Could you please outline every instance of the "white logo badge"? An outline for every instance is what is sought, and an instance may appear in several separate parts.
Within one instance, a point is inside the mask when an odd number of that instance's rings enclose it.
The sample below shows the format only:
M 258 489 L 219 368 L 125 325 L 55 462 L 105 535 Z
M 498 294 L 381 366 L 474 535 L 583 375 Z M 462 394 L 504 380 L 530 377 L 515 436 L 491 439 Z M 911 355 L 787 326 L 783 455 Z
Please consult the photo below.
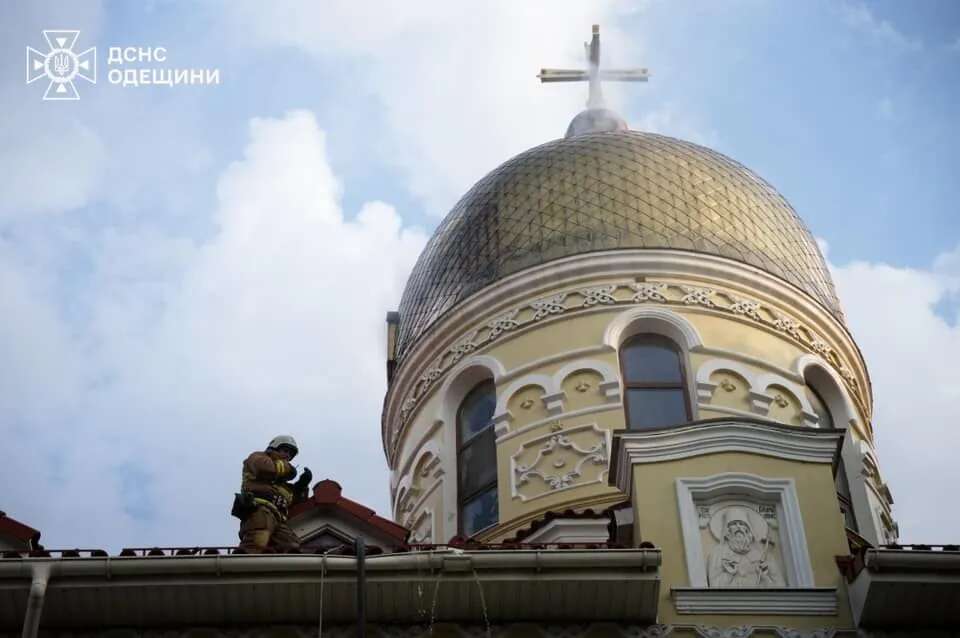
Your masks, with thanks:
M 50 50 L 45 54 L 28 46 L 26 54 L 26 80 L 27 85 L 43 77 L 49 78 L 49 85 L 43 97 L 44 100 L 79 100 L 80 96 L 74 84 L 76 77 L 96 84 L 96 48 L 92 47 L 80 53 L 74 53 L 73 49 L 80 32 L 67 30 L 44 30 L 43 34 Z

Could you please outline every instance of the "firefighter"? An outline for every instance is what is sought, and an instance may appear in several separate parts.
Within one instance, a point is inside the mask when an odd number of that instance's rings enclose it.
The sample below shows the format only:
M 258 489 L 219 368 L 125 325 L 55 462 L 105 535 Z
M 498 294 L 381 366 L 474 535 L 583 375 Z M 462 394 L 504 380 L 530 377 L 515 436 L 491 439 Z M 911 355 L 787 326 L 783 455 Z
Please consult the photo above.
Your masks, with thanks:
M 288 509 L 293 503 L 306 500 L 312 474 L 308 467 L 303 469 L 298 480 L 292 482 L 298 472 L 291 462 L 298 452 L 298 446 L 292 436 L 282 435 L 274 438 L 264 452 L 255 452 L 249 455 L 243 464 L 241 493 L 236 498 L 233 514 L 241 519 L 239 548 L 247 553 L 287 553 L 299 549 L 299 540 L 287 524 Z

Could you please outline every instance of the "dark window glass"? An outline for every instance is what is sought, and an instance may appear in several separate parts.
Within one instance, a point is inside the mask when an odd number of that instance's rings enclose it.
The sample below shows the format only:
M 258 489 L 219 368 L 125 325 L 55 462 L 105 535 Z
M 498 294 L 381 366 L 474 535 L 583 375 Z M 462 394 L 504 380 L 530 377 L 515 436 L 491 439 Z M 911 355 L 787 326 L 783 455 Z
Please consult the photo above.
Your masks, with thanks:
M 461 505 L 462 534 L 468 537 L 496 523 L 498 519 L 497 487 L 494 486 L 478 494 Z
M 687 422 L 690 418 L 683 365 L 678 347 L 670 340 L 659 335 L 638 335 L 627 340 L 620 349 L 620 358 L 624 389 L 625 411 L 628 429 L 642 429 L 663 427 Z
M 648 339 L 638 341 L 629 341 L 622 351 L 621 356 L 624 378 L 628 382 L 637 382 L 682 383 L 682 376 L 678 354 L 676 350 L 671 343 Z
M 630 415 L 630 429 L 654 428 L 667 426 L 687 422 L 686 400 L 682 389 L 649 388 L 647 389 L 627 389 L 626 393 L 628 414 Z
M 460 478 L 459 483 L 462 493 L 467 496 L 490 484 L 495 483 L 497 479 L 496 452 L 493 428 L 487 428 L 461 449 L 459 470 Z
M 460 507 L 460 533 L 468 537 L 498 521 L 496 442 L 492 419 L 496 403 L 495 386 L 491 379 L 481 383 L 468 393 L 458 410 L 457 419 L 458 445 L 458 496 Z
M 465 442 L 473 436 L 488 426 L 494 414 L 496 401 L 493 380 L 483 382 L 470 391 L 461 404 L 458 413 L 458 424 L 461 443 Z

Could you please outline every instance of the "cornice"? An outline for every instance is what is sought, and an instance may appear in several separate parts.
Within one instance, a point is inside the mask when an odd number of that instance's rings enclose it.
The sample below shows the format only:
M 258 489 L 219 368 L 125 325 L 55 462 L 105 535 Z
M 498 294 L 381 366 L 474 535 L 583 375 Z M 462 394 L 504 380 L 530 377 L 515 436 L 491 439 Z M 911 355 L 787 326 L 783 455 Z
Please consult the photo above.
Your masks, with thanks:
M 632 467 L 636 464 L 653 463 L 727 452 L 747 453 L 788 460 L 818 463 L 832 463 L 843 438 L 843 430 L 806 428 L 776 424 L 772 422 L 724 419 L 712 419 L 683 426 L 642 431 L 615 431 L 609 480 L 629 496 L 632 485 Z
M 824 615 L 833 616 L 837 614 L 838 605 L 836 588 L 790 588 L 774 589 L 770 588 L 738 589 L 727 588 L 715 589 L 676 587 L 671 589 L 671 596 L 678 614 L 747 614 L 770 615 Z

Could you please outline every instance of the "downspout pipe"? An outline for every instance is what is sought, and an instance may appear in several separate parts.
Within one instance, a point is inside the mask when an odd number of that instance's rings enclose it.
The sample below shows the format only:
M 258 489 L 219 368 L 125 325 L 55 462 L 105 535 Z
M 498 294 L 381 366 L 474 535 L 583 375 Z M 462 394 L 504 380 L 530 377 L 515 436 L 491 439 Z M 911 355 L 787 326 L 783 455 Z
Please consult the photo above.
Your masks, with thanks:
M 52 570 L 52 564 L 48 562 L 32 564 L 32 582 L 28 596 L 24 621 L 21 638 L 37 638 L 39 626 L 44 604 L 48 581 Z

